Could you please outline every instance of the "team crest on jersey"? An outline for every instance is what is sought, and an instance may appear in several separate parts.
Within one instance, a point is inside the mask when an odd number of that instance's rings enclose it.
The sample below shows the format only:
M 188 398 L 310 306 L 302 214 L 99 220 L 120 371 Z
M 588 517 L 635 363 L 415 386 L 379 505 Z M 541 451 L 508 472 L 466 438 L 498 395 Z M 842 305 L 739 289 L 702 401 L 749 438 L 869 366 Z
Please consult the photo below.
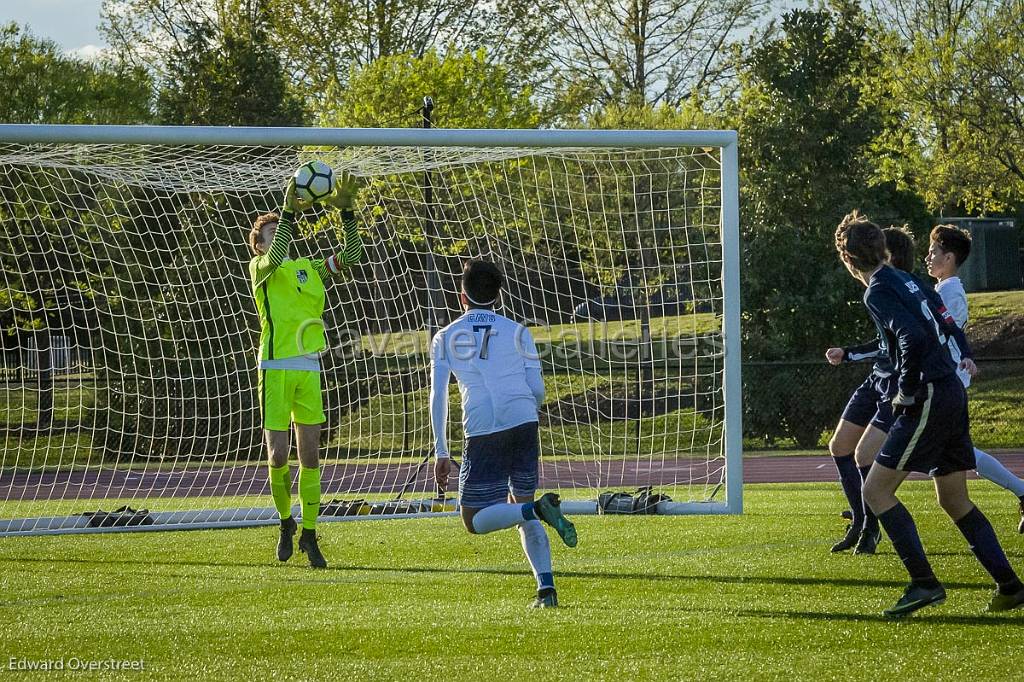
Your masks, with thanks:
M 306 270 L 303 269 L 296 272 L 297 279 L 300 284 L 305 284 L 308 280 L 308 276 Z
M 906 281 L 905 284 L 911 293 L 916 293 L 920 290 L 916 283 L 912 281 Z

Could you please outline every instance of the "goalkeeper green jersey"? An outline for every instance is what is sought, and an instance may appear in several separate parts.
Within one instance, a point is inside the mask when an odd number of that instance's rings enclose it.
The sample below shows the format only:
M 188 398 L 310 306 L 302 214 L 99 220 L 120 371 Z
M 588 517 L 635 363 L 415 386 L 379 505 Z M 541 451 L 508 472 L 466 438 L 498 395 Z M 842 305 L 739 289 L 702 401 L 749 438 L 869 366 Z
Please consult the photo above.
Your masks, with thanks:
M 289 259 L 287 255 L 293 232 L 293 213 L 283 211 L 269 252 L 253 258 L 249 265 L 253 293 L 261 325 L 259 361 L 284 359 L 319 353 L 327 347 L 322 318 L 325 304 L 325 281 L 346 266 L 362 261 L 363 250 L 354 214 L 347 209 L 341 213 L 345 230 L 345 248 L 341 253 L 324 260 L 314 260 L 307 258 Z

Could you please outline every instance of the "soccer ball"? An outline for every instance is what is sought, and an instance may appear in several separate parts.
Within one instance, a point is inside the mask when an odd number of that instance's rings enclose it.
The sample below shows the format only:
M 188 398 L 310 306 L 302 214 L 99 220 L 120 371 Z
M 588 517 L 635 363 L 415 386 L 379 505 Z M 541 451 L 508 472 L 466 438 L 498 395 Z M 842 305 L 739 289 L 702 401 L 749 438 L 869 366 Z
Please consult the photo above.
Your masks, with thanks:
M 330 195 L 334 187 L 334 174 L 330 166 L 320 160 L 315 160 L 306 163 L 297 169 L 294 175 L 297 197 L 303 200 L 315 202 L 321 200 Z

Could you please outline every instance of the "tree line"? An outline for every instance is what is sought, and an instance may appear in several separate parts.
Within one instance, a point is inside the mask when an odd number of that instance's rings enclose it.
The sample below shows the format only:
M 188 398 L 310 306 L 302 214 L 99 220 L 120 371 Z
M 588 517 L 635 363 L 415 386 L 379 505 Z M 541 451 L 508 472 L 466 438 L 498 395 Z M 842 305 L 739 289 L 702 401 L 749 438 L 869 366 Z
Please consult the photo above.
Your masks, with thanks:
M 760 359 L 818 356 L 823 343 L 839 343 L 867 332 L 853 288 L 833 254 L 831 232 L 845 210 L 857 205 L 882 222 L 908 222 L 922 236 L 936 214 L 1020 214 L 1024 208 L 1024 167 L 1018 157 L 1024 130 L 1024 54 L 1018 29 L 1024 22 L 1022 4 L 983 0 L 834 0 L 778 13 L 767 0 L 630 0 L 619 4 L 600 0 L 451 0 L 377 0 L 371 3 L 336 0 L 105 0 L 102 27 L 110 47 L 100 60 L 85 61 L 62 53 L 53 42 L 12 24 L 0 30 L 0 122 L 378 126 L 415 126 L 421 97 L 434 96 L 436 126 L 447 127 L 736 128 L 741 140 L 741 202 L 745 355 Z

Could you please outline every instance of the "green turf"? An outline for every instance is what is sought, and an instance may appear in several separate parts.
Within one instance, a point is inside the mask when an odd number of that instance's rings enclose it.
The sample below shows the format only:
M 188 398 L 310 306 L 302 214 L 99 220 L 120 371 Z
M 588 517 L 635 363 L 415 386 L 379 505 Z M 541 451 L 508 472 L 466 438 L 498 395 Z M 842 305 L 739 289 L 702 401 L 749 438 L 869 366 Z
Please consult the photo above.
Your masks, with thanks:
M 915 514 L 938 573 L 949 589 L 949 602 L 898 624 L 883 621 L 878 614 L 898 597 L 905 576 L 888 543 L 877 557 L 831 556 L 827 547 L 843 530 L 837 514 L 844 504 L 835 485 L 748 486 L 748 513 L 740 517 L 578 517 L 581 545 L 573 551 L 556 544 L 554 560 L 563 608 L 545 613 L 525 609 L 533 587 L 513 531 L 478 538 L 464 533 L 456 519 L 328 524 L 322 546 L 333 567 L 320 573 L 302 567 L 299 555 L 285 567 L 272 562 L 274 529 L 0 539 L 0 620 L 4 621 L 3 658 L 144 659 L 145 672 L 123 674 L 126 679 L 626 679 L 972 679 L 1016 678 L 1024 613 L 993 616 L 982 613 L 991 588 L 956 530 L 938 511 L 927 483 L 908 484 L 903 498 Z M 1024 566 L 1024 540 L 1013 531 L 1016 518 L 1010 497 L 978 482 L 974 497 L 987 510 L 1016 565 Z
M 995 318 L 1004 318 L 1011 315 L 1024 315 L 1024 290 L 1019 291 L 983 292 L 968 294 L 968 299 L 971 321 L 972 323 Z

